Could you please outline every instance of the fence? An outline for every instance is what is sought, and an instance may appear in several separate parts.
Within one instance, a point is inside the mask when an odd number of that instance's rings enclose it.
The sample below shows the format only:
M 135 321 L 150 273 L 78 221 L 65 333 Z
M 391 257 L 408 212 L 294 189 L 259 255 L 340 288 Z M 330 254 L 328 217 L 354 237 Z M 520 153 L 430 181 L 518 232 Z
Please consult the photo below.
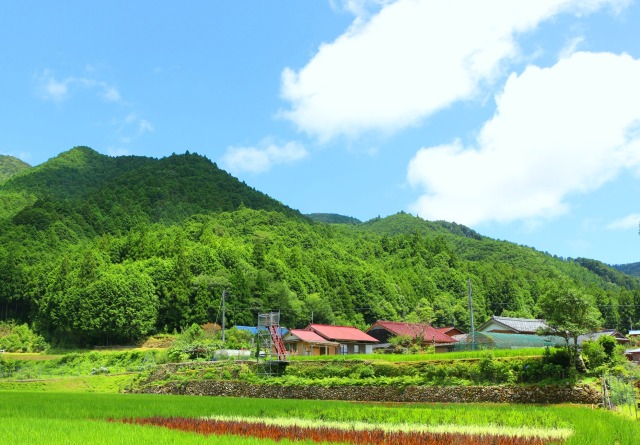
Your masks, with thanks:
M 624 413 L 628 408 L 630 417 L 638 418 L 638 404 L 636 387 L 640 382 L 634 378 L 628 378 L 608 375 L 604 374 L 602 383 L 603 393 L 603 407 L 610 409 L 618 408 Z

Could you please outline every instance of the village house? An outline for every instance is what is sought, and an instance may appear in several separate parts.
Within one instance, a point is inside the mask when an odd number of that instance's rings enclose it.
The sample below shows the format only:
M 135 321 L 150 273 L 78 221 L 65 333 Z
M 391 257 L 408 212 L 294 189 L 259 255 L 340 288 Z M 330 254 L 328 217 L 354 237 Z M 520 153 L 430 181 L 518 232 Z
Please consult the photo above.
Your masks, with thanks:
M 516 318 L 510 317 L 493 316 L 478 328 L 477 332 L 501 333 L 506 334 L 520 334 L 535 335 L 539 329 L 543 330 L 549 328 L 545 321 L 541 319 Z
M 462 335 L 466 334 L 465 332 L 454 326 L 448 326 L 446 327 L 436 328 L 438 331 L 443 333 L 453 338 L 455 338 L 454 336 L 458 335 Z
M 396 336 L 408 336 L 414 339 L 420 339 L 420 342 L 425 345 L 434 345 L 436 352 L 448 352 L 452 350 L 456 340 L 426 323 L 415 323 L 384 321 L 379 320 L 367 330 L 367 333 L 378 340 L 382 346 L 389 346 L 389 338 Z
M 604 329 L 599 332 L 581 335 L 578 338 L 578 345 L 581 346 L 584 341 L 597 341 L 600 337 L 604 336 L 608 336 L 612 337 L 616 340 L 617 344 L 627 344 L 631 341 L 629 339 L 619 332 L 613 329 Z
M 328 341 L 338 343 L 337 354 L 369 354 L 373 352 L 373 345 L 379 342 L 378 340 L 356 328 L 351 326 L 338 326 L 319 324 L 309 324 L 304 330 L 313 332 Z
M 636 349 L 630 350 L 625 351 L 625 355 L 627 358 L 629 360 L 636 364 L 640 364 L 640 348 Z
M 314 331 L 301 329 L 293 329 L 283 336 L 283 341 L 288 352 L 295 355 L 309 356 L 314 355 L 336 355 L 340 345 L 338 342 L 330 341 L 319 335 Z
M 627 335 L 628 338 L 639 338 L 640 336 L 640 330 L 630 330 L 628 334 Z

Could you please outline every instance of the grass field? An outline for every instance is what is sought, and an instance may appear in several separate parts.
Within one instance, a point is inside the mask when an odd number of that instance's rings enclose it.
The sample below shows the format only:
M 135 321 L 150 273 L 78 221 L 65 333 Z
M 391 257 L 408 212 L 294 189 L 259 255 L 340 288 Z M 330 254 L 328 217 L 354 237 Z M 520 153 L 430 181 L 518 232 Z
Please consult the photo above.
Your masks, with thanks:
M 4 445 L 32 443 L 61 444 L 126 444 L 143 443 L 166 444 L 266 444 L 272 441 L 247 438 L 199 435 L 156 427 L 107 422 L 107 419 L 117 419 L 162 416 L 200 417 L 229 416 L 258 419 L 271 418 L 280 419 L 287 418 L 303 419 L 314 422 L 363 422 L 378 425 L 420 425 L 428 427 L 449 427 L 487 430 L 497 432 L 517 428 L 544 431 L 573 431 L 565 443 L 569 445 L 636 445 L 640 436 L 640 423 L 603 410 L 574 406 L 530 406 L 458 404 L 373 404 L 304 400 L 280 400 L 174 396 L 12 391 L 0 391 L 0 438 Z M 291 443 L 285 440 L 281 444 Z
M 16 360 L 22 360 L 41 361 L 57 359 L 63 356 L 62 355 L 54 354 L 48 354 L 26 353 L 10 353 L 6 352 L 0 355 L 2 358 Z
M 120 375 L 111 375 L 107 376 L 103 375 L 52 378 L 46 379 L 20 380 L 4 380 L 0 379 L 0 390 L 42 392 L 72 392 L 95 393 L 121 393 L 135 378 L 136 374 L 124 374 Z

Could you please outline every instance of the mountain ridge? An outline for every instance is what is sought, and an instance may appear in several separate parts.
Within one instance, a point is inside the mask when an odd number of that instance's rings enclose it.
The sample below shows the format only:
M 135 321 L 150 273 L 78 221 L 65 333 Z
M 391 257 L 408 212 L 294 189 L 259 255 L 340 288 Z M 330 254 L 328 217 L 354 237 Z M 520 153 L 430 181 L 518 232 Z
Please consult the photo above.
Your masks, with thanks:
M 17 175 L 23 172 L 32 168 L 29 164 L 19 159 L 12 156 L 4 155 L 0 155 L 0 184 Z
M 130 213 L 131 223 L 125 225 L 128 230 L 134 221 L 150 223 L 161 221 L 175 222 L 192 214 L 234 210 L 243 205 L 258 209 L 278 210 L 291 216 L 301 217 L 300 213 L 237 180 L 205 157 L 195 154 L 173 155 L 161 159 L 133 156 L 109 157 L 87 147 L 79 146 L 67 151 L 34 168 L 28 173 L 10 179 L 0 186 L 0 191 L 26 196 L 20 208 L 15 204 L 0 204 L 0 214 L 12 214 L 16 223 L 21 224 L 37 219 L 41 228 L 48 225 L 47 220 L 53 221 L 57 214 L 64 214 L 64 207 L 83 204 L 89 212 L 100 213 L 99 218 L 93 218 L 96 233 L 111 229 L 107 226 L 97 223 L 97 219 L 113 218 L 120 220 L 125 217 L 118 210 L 125 207 Z M 6 209 L 7 205 L 13 205 L 12 209 Z M 111 190 L 119 190 L 115 195 Z

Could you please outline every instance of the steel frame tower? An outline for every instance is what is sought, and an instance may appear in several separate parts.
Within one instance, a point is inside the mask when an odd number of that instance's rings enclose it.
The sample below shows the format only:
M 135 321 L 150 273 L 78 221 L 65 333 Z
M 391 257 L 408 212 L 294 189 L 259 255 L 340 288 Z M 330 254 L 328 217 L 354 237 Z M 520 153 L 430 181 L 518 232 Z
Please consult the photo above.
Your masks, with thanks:
M 280 319 L 280 312 L 271 312 L 258 315 L 258 331 L 257 338 L 258 342 L 257 367 L 258 374 L 263 375 L 278 375 L 289 362 L 289 354 L 286 350 L 283 342 L 279 323 Z

